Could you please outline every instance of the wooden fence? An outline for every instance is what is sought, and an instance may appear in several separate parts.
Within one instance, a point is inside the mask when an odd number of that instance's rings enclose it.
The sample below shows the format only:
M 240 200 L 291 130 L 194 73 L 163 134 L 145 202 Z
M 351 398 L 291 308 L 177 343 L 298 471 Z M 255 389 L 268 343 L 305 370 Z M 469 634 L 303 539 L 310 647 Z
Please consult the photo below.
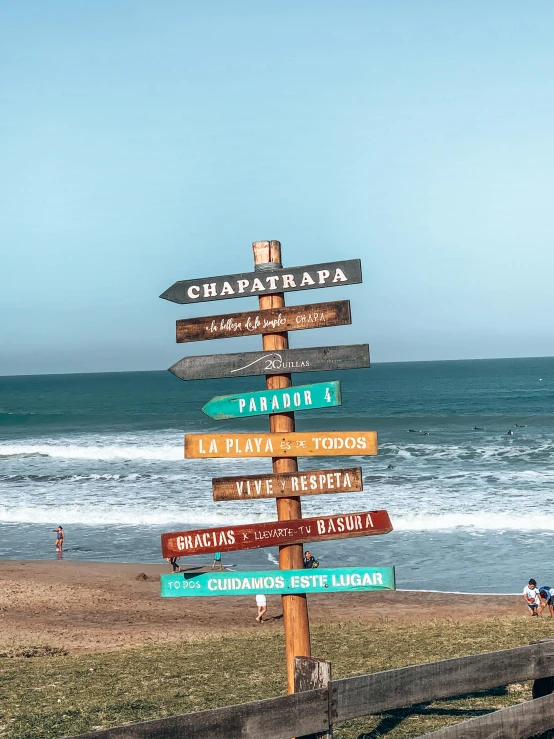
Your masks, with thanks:
M 545 640 L 522 647 L 418 665 L 332 681 L 330 662 L 311 658 L 296 658 L 295 693 L 290 695 L 88 733 L 72 739 L 289 739 L 294 736 L 309 739 L 332 737 L 332 726 L 347 720 L 407 707 L 444 698 L 464 695 L 533 679 L 533 700 L 522 703 L 423 735 L 429 739 L 524 739 L 554 728 L 554 640 Z

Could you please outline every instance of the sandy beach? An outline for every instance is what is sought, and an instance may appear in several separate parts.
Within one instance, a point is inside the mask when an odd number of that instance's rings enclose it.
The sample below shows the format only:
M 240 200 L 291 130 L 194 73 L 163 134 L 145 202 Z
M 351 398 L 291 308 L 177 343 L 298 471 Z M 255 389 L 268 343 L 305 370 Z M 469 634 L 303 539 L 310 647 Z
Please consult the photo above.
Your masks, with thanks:
M 237 597 L 160 599 L 158 575 L 170 571 L 169 566 L 157 565 L 54 561 L 0 561 L 0 619 L 2 624 L 0 644 L 4 646 L 45 644 L 66 649 L 70 653 L 105 651 L 133 645 L 260 629 L 282 629 L 280 596 L 268 597 L 268 621 L 261 625 L 255 622 L 256 609 L 253 597 Z M 309 596 L 310 618 L 312 623 L 333 622 L 370 622 L 385 618 L 415 620 L 442 618 L 477 620 L 489 616 L 525 616 L 525 605 L 519 596 L 460 595 L 456 594 L 395 591 L 379 593 L 361 593 Z

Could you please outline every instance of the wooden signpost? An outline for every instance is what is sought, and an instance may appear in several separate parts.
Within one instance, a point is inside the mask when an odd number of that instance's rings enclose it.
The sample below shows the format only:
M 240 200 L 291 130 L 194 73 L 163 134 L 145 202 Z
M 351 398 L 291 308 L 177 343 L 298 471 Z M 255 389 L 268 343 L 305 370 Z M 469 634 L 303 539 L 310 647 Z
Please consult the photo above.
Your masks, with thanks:
M 358 492 L 363 491 L 362 468 L 357 467 L 353 468 L 314 470 L 277 474 L 256 475 L 241 477 L 221 477 L 212 479 L 213 501 L 287 497 L 298 495 L 334 494 L 339 493 Z
M 395 576 L 394 567 L 358 567 L 356 568 L 316 569 L 302 572 L 277 570 L 228 573 L 224 572 L 167 574 L 161 576 L 161 597 L 231 596 L 265 594 L 352 592 L 395 590 Z
M 271 347 L 269 351 L 196 356 L 182 358 L 168 370 L 183 380 L 214 379 L 228 377 L 264 375 L 274 375 L 281 376 L 285 373 L 323 371 L 333 371 L 349 369 L 365 368 L 370 366 L 369 347 L 366 343 L 359 345 L 331 346 L 304 349 L 280 350 L 276 347 Z M 283 334 L 268 334 L 267 339 L 271 336 L 279 338 Z M 290 387 L 289 383 L 283 387 Z
M 211 399 L 202 409 L 205 414 L 216 420 L 255 416 L 284 411 L 293 411 L 317 409 L 342 405 L 342 399 L 339 381 L 333 381 L 270 391 L 262 391 L 223 396 L 217 396 Z
M 342 432 L 314 432 L 219 434 L 185 434 L 185 458 L 223 458 L 256 457 L 339 456 L 373 456 L 377 454 L 377 435 L 375 431 L 346 431 Z
M 161 534 L 162 552 L 164 557 L 183 556 L 262 548 L 336 539 L 385 534 L 393 529 L 387 510 L 378 510 L 292 520 L 220 527 Z
M 349 300 L 287 307 L 283 296 L 287 292 L 362 283 L 361 262 L 357 259 L 283 269 L 281 262 L 281 246 L 279 241 L 262 241 L 253 243 L 255 272 L 176 282 L 159 297 L 182 304 L 252 296 L 259 297 L 259 310 L 177 321 L 177 341 L 182 343 L 254 334 L 262 334 L 262 351 L 186 357 L 171 366 L 170 371 L 182 380 L 266 375 L 266 390 L 213 398 L 202 410 L 215 420 L 269 414 L 269 433 L 227 434 L 186 434 L 184 455 L 188 458 L 272 457 L 273 474 L 215 478 L 212 482 L 214 501 L 275 497 L 278 521 L 162 534 L 162 552 L 167 557 L 279 546 L 279 572 L 163 576 L 161 593 L 166 597 L 193 595 L 227 595 L 251 592 L 280 592 L 282 596 L 289 693 L 294 691 L 294 658 L 300 656 L 308 657 L 311 653 L 306 593 L 395 587 L 393 568 L 303 571 L 303 542 L 382 534 L 393 530 L 388 514 L 385 510 L 302 519 L 301 495 L 359 492 L 363 487 L 361 468 L 298 471 L 297 456 L 358 456 L 378 454 L 376 431 L 295 432 L 294 411 L 341 405 L 340 385 L 335 381 L 292 388 L 291 373 L 354 369 L 370 367 L 368 344 L 289 349 L 288 331 L 351 324 Z
M 179 281 L 175 283 L 159 296 L 164 299 L 183 304 L 251 296 L 258 297 L 295 291 L 362 283 L 361 261 L 357 259 L 283 269 L 280 262 L 280 243 L 274 242 L 254 242 L 258 244 L 270 244 L 274 252 L 270 257 L 279 256 L 278 261 L 263 262 L 270 268 L 263 271 Z
M 279 309 L 271 309 L 180 320 L 176 321 L 176 343 L 182 343 L 239 336 L 275 333 L 316 328 L 339 326 L 351 324 L 350 301 L 337 301 L 331 302 L 291 307 Z

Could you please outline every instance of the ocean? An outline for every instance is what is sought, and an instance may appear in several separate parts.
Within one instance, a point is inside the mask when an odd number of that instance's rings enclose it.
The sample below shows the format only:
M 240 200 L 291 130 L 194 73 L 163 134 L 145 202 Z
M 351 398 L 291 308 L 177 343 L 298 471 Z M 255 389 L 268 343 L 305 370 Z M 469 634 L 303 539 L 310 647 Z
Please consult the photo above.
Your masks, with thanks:
M 530 577 L 554 586 L 554 358 L 375 364 L 371 369 L 337 373 L 294 375 L 295 384 L 341 379 L 343 407 L 297 413 L 297 430 L 377 430 L 379 438 L 378 457 L 301 458 L 300 469 L 363 466 L 364 492 L 304 497 L 303 516 L 387 509 L 395 529 L 389 535 L 324 542 L 309 547 L 323 566 L 396 565 L 398 588 L 466 592 L 520 592 Z M 65 560 L 161 562 L 160 533 L 181 529 L 274 520 L 275 500 L 212 502 L 211 477 L 271 472 L 271 459 L 184 460 L 183 432 L 267 431 L 268 417 L 214 422 L 199 409 L 213 396 L 264 388 L 263 378 L 184 382 L 165 372 L 150 372 L 0 377 L 0 559 L 55 559 L 53 528 L 62 524 L 66 533 Z M 278 552 L 274 548 L 224 554 L 223 561 L 240 569 L 275 568 Z M 189 557 L 191 565 L 206 561 L 206 557 Z

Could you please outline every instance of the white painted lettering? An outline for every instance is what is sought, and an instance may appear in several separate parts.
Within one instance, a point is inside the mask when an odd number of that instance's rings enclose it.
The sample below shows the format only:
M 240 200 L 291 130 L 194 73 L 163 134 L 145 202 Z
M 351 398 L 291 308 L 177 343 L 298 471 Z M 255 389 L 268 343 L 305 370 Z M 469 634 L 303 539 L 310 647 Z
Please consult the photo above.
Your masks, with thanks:
M 225 281 L 222 289 L 220 295 L 225 295 L 229 294 L 230 295 L 235 293 L 234 289 L 232 287 L 229 282 Z
M 238 290 L 239 294 L 243 293 L 245 292 L 245 288 L 249 285 L 249 280 L 238 280 L 237 283 Z

